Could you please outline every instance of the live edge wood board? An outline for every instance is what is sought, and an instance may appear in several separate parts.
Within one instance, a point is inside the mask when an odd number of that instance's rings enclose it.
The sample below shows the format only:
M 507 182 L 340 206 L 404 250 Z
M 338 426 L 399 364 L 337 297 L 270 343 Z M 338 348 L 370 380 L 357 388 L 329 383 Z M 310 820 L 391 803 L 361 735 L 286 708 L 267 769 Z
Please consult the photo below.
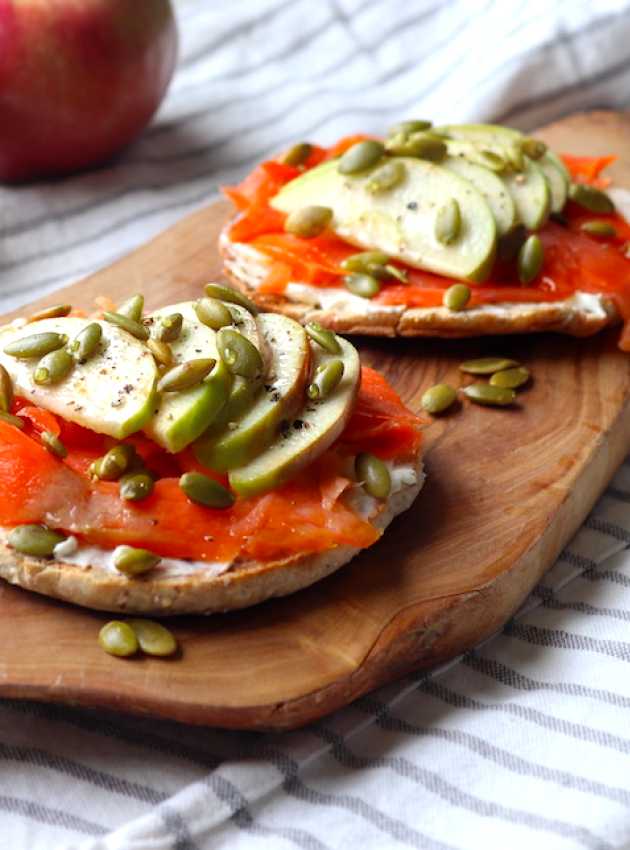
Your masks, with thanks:
M 617 330 L 584 341 L 548 335 L 462 342 L 358 340 L 363 361 L 383 371 L 409 405 L 417 411 L 423 389 L 438 381 L 461 384 L 457 364 L 466 357 L 502 352 L 522 360 L 533 371 L 534 381 L 513 410 L 489 410 L 468 405 L 425 428 L 427 484 L 413 507 L 394 522 L 380 543 L 327 580 L 295 595 L 235 614 L 174 620 L 170 623 L 184 651 L 172 662 L 145 658 L 123 661 L 106 656 L 97 646 L 96 633 L 107 617 L 0 584 L 0 695 L 71 703 L 172 718 L 184 722 L 248 729 L 298 727 L 350 702 L 359 695 L 409 671 L 432 667 L 462 653 L 499 629 L 517 608 L 579 526 L 630 448 L 630 357 L 616 349 Z M 118 299 L 132 291 L 144 291 L 149 307 L 198 296 L 203 283 L 221 274 L 215 238 L 230 209 L 223 201 L 195 213 L 126 258 L 64 291 L 63 299 L 88 307 L 99 293 Z M 620 158 L 610 171 L 617 185 L 630 186 L 630 117 L 604 112 L 572 116 L 539 132 L 557 150 L 586 155 L 616 153 Z M 37 305 L 61 300 L 58 293 Z

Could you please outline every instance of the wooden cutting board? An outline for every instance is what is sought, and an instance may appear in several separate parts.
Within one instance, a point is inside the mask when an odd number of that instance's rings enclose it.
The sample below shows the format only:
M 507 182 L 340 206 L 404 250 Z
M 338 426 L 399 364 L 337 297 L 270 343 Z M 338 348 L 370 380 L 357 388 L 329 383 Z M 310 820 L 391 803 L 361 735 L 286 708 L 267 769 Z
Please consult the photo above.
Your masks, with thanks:
M 513 410 L 490 410 L 468 405 L 426 427 L 427 484 L 412 508 L 394 522 L 381 542 L 330 578 L 298 594 L 241 613 L 170 621 L 183 649 L 181 657 L 170 661 L 143 658 L 121 661 L 103 654 L 95 638 L 107 617 L 0 584 L 0 694 L 150 714 L 192 723 L 249 729 L 296 727 L 341 707 L 363 693 L 414 669 L 429 668 L 461 653 L 500 629 L 571 538 L 630 448 L 630 358 L 616 349 L 617 330 L 583 341 L 553 336 L 474 340 L 460 343 L 416 340 L 358 341 L 363 360 L 385 372 L 409 406 L 418 411 L 422 391 L 439 380 L 459 385 L 458 363 L 465 358 L 496 352 L 519 358 L 531 368 L 535 379 Z M 118 299 L 133 291 L 144 291 L 150 307 L 199 295 L 202 283 L 221 274 L 215 239 L 230 207 L 219 202 L 192 215 L 129 256 L 64 291 L 63 299 L 88 308 L 99 293 Z M 616 153 L 620 159 L 610 171 L 617 184 L 630 187 L 630 118 L 609 112 L 568 117 L 540 133 L 557 150 L 586 155 Z M 58 293 L 37 305 L 63 300 Z

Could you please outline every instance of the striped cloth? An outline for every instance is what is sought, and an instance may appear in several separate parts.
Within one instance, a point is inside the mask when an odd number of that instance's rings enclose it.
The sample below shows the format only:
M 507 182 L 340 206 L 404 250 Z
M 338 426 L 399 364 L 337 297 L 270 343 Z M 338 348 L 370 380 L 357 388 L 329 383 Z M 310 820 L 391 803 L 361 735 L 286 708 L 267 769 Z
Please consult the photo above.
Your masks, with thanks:
M 0 849 L 5 850 L 187 850 L 256 848 L 326 850 L 414 847 L 428 850 L 630 848 L 630 642 L 625 635 L 630 613 L 630 466 L 626 464 L 560 560 L 502 634 L 431 679 L 411 676 L 302 731 L 283 735 L 241 734 L 199 729 L 11 700 L 0 702 Z M 218 184 L 238 178 L 261 157 L 295 139 L 312 138 L 325 143 L 354 130 L 379 131 L 394 120 L 417 115 L 442 121 L 492 119 L 529 128 L 577 108 L 626 106 L 630 100 L 630 1 L 412 0 L 242 0 L 225 5 L 184 0 L 177 5 L 182 34 L 181 65 L 164 107 L 146 135 L 112 167 L 55 183 L 0 190 L 0 307 L 10 308 L 106 264 L 213 197 Z

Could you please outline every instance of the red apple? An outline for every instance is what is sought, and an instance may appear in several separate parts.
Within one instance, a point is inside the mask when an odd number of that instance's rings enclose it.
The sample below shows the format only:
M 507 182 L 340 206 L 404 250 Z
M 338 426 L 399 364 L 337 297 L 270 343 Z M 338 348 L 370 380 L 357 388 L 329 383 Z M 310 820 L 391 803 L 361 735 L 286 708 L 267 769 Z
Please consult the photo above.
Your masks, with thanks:
M 110 159 L 142 130 L 159 106 L 172 75 L 176 61 L 178 37 L 170 0 L 0 0 L 0 181 L 16 181 L 79 170 Z

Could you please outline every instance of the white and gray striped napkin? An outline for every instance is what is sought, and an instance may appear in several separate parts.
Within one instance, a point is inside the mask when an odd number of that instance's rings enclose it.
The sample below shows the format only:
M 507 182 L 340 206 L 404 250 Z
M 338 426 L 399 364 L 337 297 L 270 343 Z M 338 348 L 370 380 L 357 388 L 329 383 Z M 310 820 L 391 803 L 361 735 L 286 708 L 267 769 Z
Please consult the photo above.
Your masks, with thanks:
M 210 850 L 248 848 L 327 850 L 409 847 L 443 850 L 551 848 L 605 850 L 630 846 L 630 644 L 626 632 L 630 609 L 630 467 L 624 464 L 595 511 L 521 612 L 502 634 L 432 679 L 411 678 L 389 687 L 302 731 L 283 735 L 236 734 L 8 700 L 0 702 L 0 850 Z M 141 140 L 111 167 L 55 183 L 0 190 L 0 310 L 14 307 L 108 263 L 195 208 L 212 200 L 219 184 L 237 179 L 261 157 L 301 137 L 329 142 L 355 130 L 379 131 L 388 123 L 411 116 L 448 120 L 498 120 L 528 129 L 576 109 L 627 106 L 630 100 L 630 0 L 406 0 L 235 0 L 227 5 L 179 0 L 182 52 L 178 74 L 159 116 Z

